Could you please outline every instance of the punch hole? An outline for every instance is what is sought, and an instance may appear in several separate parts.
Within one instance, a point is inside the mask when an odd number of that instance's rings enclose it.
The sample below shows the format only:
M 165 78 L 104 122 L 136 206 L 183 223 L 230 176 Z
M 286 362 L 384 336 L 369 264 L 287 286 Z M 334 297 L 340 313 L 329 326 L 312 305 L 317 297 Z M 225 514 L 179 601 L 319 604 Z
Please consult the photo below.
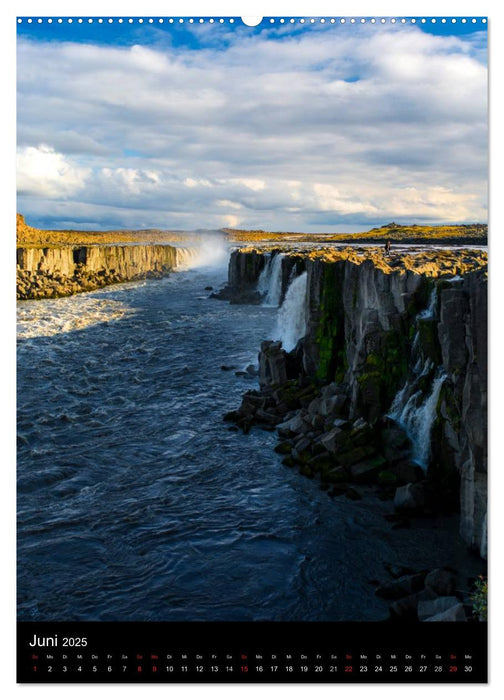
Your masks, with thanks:
M 240 18 L 245 25 L 252 27 L 257 26 L 261 23 L 263 18 L 261 17 L 245 16 Z

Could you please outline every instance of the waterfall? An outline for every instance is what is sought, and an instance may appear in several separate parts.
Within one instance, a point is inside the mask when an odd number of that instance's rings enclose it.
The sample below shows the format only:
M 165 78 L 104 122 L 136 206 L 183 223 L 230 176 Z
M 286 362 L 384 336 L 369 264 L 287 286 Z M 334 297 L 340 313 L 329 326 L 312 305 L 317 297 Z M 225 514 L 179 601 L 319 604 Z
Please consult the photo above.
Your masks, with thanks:
M 418 321 L 435 318 L 437 313 L 438 292 L 436 283 L 432 289 L 427 307 L 416 315 L 416 329 L 411 346 L 410 373 L 408 380 L 397 393 L 387 415 L 403 426 L 413 443 L 413 458 L 425 471 L 428 466 L 430 454 L 430 439 L 432 426 L 436 416 L 436 408 L 442 385 L 447 376 L 440 366 L 435 373 L 433 360 L 424 357 L 420 344 L 420 335 Z M 430 377 L 432 383 L 429 394 L 426 393 L 425 386 Z
M 257 288 L 260 293 L 265 295 L 263 302 L 263 306 L 278 307 L 280 303 L 282 288 L 282 262 L 284 255 L 280 253 L 276 253 L 269 257 L 259 277 L 258 281 Z
M 430 439 L 432 426 L 436 416 L 436 408 L 442 386 L 447 376 L 445 372 L 438 370 L 433 380 L 430 394 L 425 398 L 423 392 L 419 389 L 413 393 L 405 400 L 411 387 L 409 383 L 405 384 L 395 397 L 388 415 L 402 425 L 413 442 L 413 459 L 426 471 L 430 455 Z M 427 362 L 421 377 L 431 368 Z
M 289 352 L 295 347 L 297 343 L 306 333 L 306 307 L 305 303 L 307 284 L 307 273 L 304 272 L 294 279 L 288 287 L 283 303 L 278 312 L 276 337 L 278 337 L 282 342 L 284 349 Z
M 431 292 L 427 308 L 422 311 L 418 314 L 417 318 L 422 319 L 432 318 L 436 316 L 437 302 L 437 285 L 435 284 Z
M 176 269 L 188 269 L 192 267 L 194 263 L 198 261 L 199 257 L 199 249 L 194 247 L 195 248 L 187 248 L 177 247 L 176 252 Z
M 202 267 L 222 267 L 226 265 L 228 258 L 228 249 L 226 244 L 221 238 L 208 236 L 199 238 L 197 245 L 189 247 L 177 247 L 176 268 L 184 270 Z
M 257 290 L 262 294 L 267 294 L 269 289 L 271 274 L 271 270 L 273 258 L 274 257 L 270 254 L 265 255 L 266 261 L 264 266 L 259 276 L 257 284 Z

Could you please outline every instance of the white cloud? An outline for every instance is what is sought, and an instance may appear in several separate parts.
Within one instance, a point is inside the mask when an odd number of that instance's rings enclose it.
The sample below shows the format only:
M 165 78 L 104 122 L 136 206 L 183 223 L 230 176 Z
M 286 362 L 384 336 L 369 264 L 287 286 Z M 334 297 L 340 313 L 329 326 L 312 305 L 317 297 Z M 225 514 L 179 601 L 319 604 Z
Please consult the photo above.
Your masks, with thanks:
M 481 36 L 460 38 L 430 35 L 412 27 L 389 29 L 374 26 L 312 31 L 275 40 L 268 31 L 246 38 L 228 32 L 229 45 L 210 43 L 198 50 L 168 46 L 115 47 L 52 42 L 45 44 L 20 40 L 18 55 L 18 110 L 20 211 L 41 217 L 45 207 L 45 217 L 72 217 L 69 196 L 74 196 L 75 219 L 102 222 L 103 228 L 121 226 L 211 227 L 223 224 L 223 208 L 234 222 L 240 209 L 240 225 L 260 228 L 326 230 L 342 222 L 382 224 L 391 218 L 439 220 L 486 220 L 486 68 L 481 62 Z M 212 41 L 206 27 L 199 35 Z
M 234 202 L 230 200 L 224 199 L 220 200 L 216 200 L 215 204 L 220 207 L 222 207 L 233 210 L 242 209 L 242 205 L 240 203 Z
M 77 166 L 62 154 L 55 152 L 53 148 L 45 145 L 41 145 L 37 147 L 23 147 L 18 149 L 17 158 L 17 181 L 18 191 L 23 194 L 51 199 L 60 197 L 65 198 L 82 190 L 91 171 L 87 168 Z

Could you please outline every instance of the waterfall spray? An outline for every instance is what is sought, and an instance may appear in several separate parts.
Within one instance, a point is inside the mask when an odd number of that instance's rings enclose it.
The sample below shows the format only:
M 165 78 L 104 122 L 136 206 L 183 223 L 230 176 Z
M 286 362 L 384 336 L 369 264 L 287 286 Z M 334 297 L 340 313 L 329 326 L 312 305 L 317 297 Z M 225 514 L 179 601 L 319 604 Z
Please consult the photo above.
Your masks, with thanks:
M 226 264 L 228 257 L 228 247 L 222 238 L 215 236 L 201 237 L 196 244 L 189 247 L 177 247 L 177 259 L 176 268 L 184 270 L 202 267 L 222 267 Z

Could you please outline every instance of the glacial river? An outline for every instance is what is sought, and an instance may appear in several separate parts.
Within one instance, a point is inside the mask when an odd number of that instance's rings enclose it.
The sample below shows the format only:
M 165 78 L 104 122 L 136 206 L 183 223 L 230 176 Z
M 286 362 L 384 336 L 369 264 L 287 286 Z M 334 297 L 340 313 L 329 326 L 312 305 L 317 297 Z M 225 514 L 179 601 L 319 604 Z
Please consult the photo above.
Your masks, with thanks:
M 239 405 L 241 395 L 257 381 L 220 368 L 225 365 L 241 370 L 256 359 L 260 340 L 270 337 L 276 324 L 277 309 L 257 306 L 237 306 L 208 298 L 207 286 L 218 287 L 226 280 L 226 267 L 180 271 L 162 280 L 119 285 L 65 299 L 23 302 L 18 305 L 18 619 L 22 620 L 377 620 L 387 616 L 387 603 L 374 596 L 375 581 L 387 579 L 384 563 L 393 562 L 418 568 L 450 564 L 457 566 L 465 555 L 453 532 L 427 523 L 411 530 L 394 530 L 383 517 L 393 506 L 370 496 L 355 502 L 342 497 L 331 500 L 318 484 L 283 466 L 274 450 L 275 434 L 253 429 L 249 435 L 234 432 L 221 416 Z

